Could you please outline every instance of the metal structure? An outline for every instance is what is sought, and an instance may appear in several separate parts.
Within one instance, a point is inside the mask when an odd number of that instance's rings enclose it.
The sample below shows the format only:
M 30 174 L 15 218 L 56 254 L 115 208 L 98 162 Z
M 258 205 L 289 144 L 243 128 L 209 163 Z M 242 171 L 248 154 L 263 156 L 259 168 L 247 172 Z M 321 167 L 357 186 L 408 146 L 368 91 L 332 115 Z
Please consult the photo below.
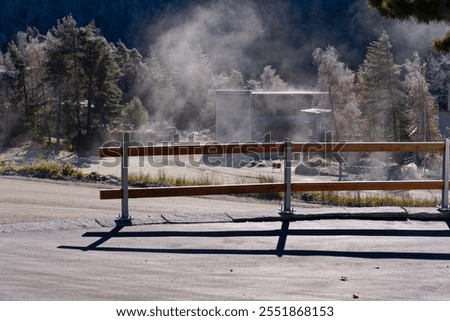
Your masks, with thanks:
M 450 141 L 447 137 L 445 140 L 445 145 L 443 159 L 443 169 L 442 173 L 443 177 L 443 185 L 441 201 L 441 210 L 450 210 L 449 205 L 449 198 L 448 191 L 449 193 L 450 167 L 449 163 L 450 161 Z
M 122 194 L 121 205 L 122 209 L 121 213 L 117 218 L 117 223 L 121 225 L 125 225 L 130 222 L 131 218 L 129 214 L 129 208 L 128 197 L 129 199 L 128 190 L 128 173 L 129 161 L 128 152 L 130 141 L 130 136 L 131 136 L 130 132 L 124 132 L 122 142 L 122 151 L 121 174 L 121 188 Z
M 284 194 L 284 202 L 283 207 L 279 213 L 281 216 L 290 215 L 294 213 L 293 209 L 291 205 L 291 199 L 292 189 L 291 191 L 292 183 L 292 142 L 286 138 L 285 146 L 284 163 L 285 163 L 284 172 L 284 183 L 285 187 Z

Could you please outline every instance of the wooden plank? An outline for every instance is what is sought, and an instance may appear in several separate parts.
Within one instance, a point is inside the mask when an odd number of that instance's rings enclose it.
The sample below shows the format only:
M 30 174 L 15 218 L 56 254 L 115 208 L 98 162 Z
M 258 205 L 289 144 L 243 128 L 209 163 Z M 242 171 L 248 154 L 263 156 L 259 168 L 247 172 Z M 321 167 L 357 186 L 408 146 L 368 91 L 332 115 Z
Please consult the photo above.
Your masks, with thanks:
M 443 181 L 439 180 L 429 180 L 425 181 L 412 180 L 408 181 L 348 181 L 326 182 L 295 183 L 292 184 L 292 191 L 297 192 L 329 191 L 347 191 L 370 190 L 437 190 L 443 188 Z
M 335 142 L 333 143 L 317 142 L 315 143 L 293 143 L 293 152 L 409 152 L 432 151 L 444 151 L 444 142 L 345 142 L 339 143 Z
M 274 193 L 283 192 L 285 187 L 283 183 L 266 183 L 262 184 L 221 185 L 205 186 L 160 187 L 156 188 L 139 188 L 129 189 L 129 198 L 173 197 L 178 196 L 220 195 L 221 194 L 240 194 L 263 193 Z M 292 192 L 334 191 L 378 190 L 435 190 L 443 188 L 443 182 L 439 180 L 430 180 L 428 181 L 359 181 L 353 182 L 349 181 L 329 182 L 319 182 L 297 183 L 292 183 Z M 100 190 L 100 199 L 118 199 L 122 198 L 122 191 L 118 189 Z
M 220 155 L 234 153 L 252 154 L 253 153 L 282 153 L 284 149 L 284 143 L 254 143 L 240 144 L 236 143 L 222 144 L 205 144 L 157 146 L 134 146 L 129 148 L 129 156 L 160 156 L 183 155 L 197 155 L 202 154 L 207 155 L 218 154 Z M 435 151 L 444 151 L 444 142 L 348 142 L 336 143 L 314 142 L 293 142 L 293 152 L 412 152 Z M 122 157 L 122 151 L 120 147 L 103 147 L 99 149 L 99 157 Z

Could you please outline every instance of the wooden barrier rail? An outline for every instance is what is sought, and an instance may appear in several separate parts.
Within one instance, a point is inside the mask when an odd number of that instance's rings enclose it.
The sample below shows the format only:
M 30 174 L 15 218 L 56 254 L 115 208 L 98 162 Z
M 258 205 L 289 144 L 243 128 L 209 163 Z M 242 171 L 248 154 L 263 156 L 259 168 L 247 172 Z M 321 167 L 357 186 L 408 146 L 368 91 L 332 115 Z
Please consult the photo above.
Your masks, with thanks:
M 272 193 L 284 192 L 285 183 L 261 183 L 259 184 L 216 185 L 200 186 L 181 186 L 167 187 L 145 188 L 137 188 L 129 189 L 129 198 L 144 198 L 167 197 L 232 194 Z M 338 191 L 386 190 L 439 190 L 444 188 L 443 180 L 425 180 L 421 181 L 413 180 L 408 181 L 354 181 L 319 182 L 297 183 L 291 183 L 292 192 Z M 112 190 L 100 190 L 100 198 L 104 200 L 111 199 L 121 199 L 123 194 L 121 189 L 116 189 Z
M 333 191 L 386 190 L 442 190 L 441 209 L 448 210 L 450 142 L 447 138 L 444 142 L 341 142 L 337 143 L 323 142 L 292 142 L 288 141 L 281 143 L 249 143 L 241 144 L 235 143 L 223 144 L 215 143 L 202 145 L 198 144 L 181 145 L 177 144 L 158 146 L 130 146 L 130 133 L 124 133 L 124 139 L 121 147 L 103 147 L 99 149 L 99 157 L 120 157 L 122 161 L 122 189 L 100 190 L 100 199 L 122 199 L 122 213 L 118 220 L 125 221 L 132 219 L 128 213 L 128 198 L 190 196 L 228 194 L 275 193 L 284 192 L 284 206 L 280 214 L 292 214 L 291 201 L 291 192 Z M 186 186 L 143 188 L 128 188 L 128 157 L 135 156 L 213 155 L 215 156 L 227 154 L 251 154 L 274 153 L 275 151 L 284 157 L 285 162 L 284 183 L 273 183 L 251 184 L 199 186 Z M 345 181 L 323 182 L 291 183 L 291 169 L 292 153 L 325 153 L 358 152 L 362 153 L 373 152 L 443 152 L 443 180 L 365 181 Z

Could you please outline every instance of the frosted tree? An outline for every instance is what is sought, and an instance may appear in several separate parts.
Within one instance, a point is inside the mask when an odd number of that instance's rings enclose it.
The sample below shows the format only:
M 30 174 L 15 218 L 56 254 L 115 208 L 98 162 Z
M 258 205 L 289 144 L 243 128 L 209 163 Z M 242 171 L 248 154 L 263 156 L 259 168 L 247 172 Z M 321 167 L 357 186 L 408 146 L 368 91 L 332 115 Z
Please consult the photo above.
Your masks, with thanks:
M 412 129 L 411 134 L 413 139 L 417 141 L 433 141 L 441 139 L 438 126 L 438 120 L 437 107 L 434 99 L 430 92 L 428 83 L 425 76 L 425 65 L 423 61 L 416 51 L 413 56 L 412 60 L 407 59 L 405 62 L 404 67 L 406 71 L 405 79 L 403 83 L 407 94 L 407 103 L 410 113 Z
M 281 91 L 288 90 L 289 87 L 286 82 L 283 81 L 280 76 L 276 73 L 276 69 L 271 66 L 267 65 L 269 66 L 264 67 L 263 72 L 260 77 L 261 81 L 261 86 L 263 91 Z
M 50 145 L 52 136 L 52 130 L 54 122 L 54 111 L 50 103 L 51 99 L 51 90 L 47 80 L 46 68 L 45 68 L 48 58 L 45 49 L 46 43 L 46 39 L 35 30 L 33 33 L 28 32 L 28 35 L 24 52 L 24 56 L 29 63 L 29 68 L 30 72 L 28 76 L 28 80 L 30 93 L 30 97 L 34 103 L 33 114 L 33 125 L 32 130 L 34 138 L 39 141 L 43 141 L 46 140 Z
M 316 107 L 324 109 L 330 109 L 332 113 L 332 130 L 336 139 L 351 139 L 360 134 L 360 119 L 361 115 L 357 103 L 354 88 L 355 74 L 344 63 L 339 61 L 339 55 L 334 47 L 329 46 L 325 51 L 319 48 L 314 51 L 313 56 L 314 61 L 318 69 L 318 74 L 317 89 L 321 91 L 328 92 L 326 96 L 321 95 L 317 97 L 314 103 Z
M 246 88 L 246 83 L 243 76 L 239 71 L 233 70 L 229 73 L 223 72 L 218 75 L 215 75 L 214 85 L 215 89 L 237 90 L 241 90 Z
M 357 75 L 359 96 L 358 98 L 361 108 L 364 125 L 366 139 L 370 141 L 400 141 L 409 139 L 407 129 L 409 125 L 409 119 L 407 111 L 405 107 L 405 96 L 402 91 L 402 84 L 400 78 L 401 67 L 395 63 L 391 51 L 391 46 L 388 34 L 384 31 L 377 40 L 370 44 L 364 62 L 360 67 Z
M 6 79 L 8 86 L 10 104 L 15 113 L 20 116 L 20 125 L 22 128 L 15 129 L 20 132 L 31 130 L 34 136 L 37 140 L 50 139 L 51 135 L 50 126 L 50 121 L 51 111 L 48 104 L 49 96 L 48 87 L 46 84 L 46 79 L 45 64 L 47 60 L 47 56 L 45 50 L 45 37 L 38 32 L 35 28 L 29 28 L 24 32 L 17 32 L 16 41 L 10 43 L 5 57 Z
M 426 69 L 427 78 L 429 81 L 430 86 L 430 90 L 437 100 L 440 109 L 445 109 L 450 111 L 450 102 L 449 98 L 450 94 L 450 55 L 430 55 L 427 60 L 427 71 Z

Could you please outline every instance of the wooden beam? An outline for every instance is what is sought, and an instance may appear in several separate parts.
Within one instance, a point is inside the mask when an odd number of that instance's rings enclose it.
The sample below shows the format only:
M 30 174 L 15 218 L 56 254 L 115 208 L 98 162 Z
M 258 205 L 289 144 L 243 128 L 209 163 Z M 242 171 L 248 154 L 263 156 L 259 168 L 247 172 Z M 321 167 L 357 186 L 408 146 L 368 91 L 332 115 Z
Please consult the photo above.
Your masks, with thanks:
M 262 184 L 221 185 L 203 186 L 186 186 L 168 187 L 146 188 L 137 188 L 129 189 L 129 198 L 142 198 L 165 197 L 211 195 L 230 194 L 274 193 L 284 192 L 284 183 L 264 183 Z M 354 181 L 322 182 L 292 183 L 292 192 L 336 191 L 378 190 L 437 190 L 443 188 L 443 182 L 439 180 L 419 181 Z M 122 192 L 119 188 L 109 190 L 100 190 L 100 199 L 118 199 L 122 198 Z
M 224 194 L 240 194 L 263 193 L 275 193 L 284 191 L 284 183 L 264 183 L 262 184 L 250 184 L 228 185 L 189 186 L 162 187 L 152 188 L 132 188 L 128 190 L 130 198 L 168 197 L 181 196 L 217 195 Z M 100 199 L 118 199 L 122 198 L 122 191 L 119 189 L 114 189 L 110 190 L 100 190 Z
M 437 190 L 443 188 L 443 180 L 431 180 L 425 181 L 411 180 L 409 181 L 343 181 L 321 182 L 299 183 L 292 183 L 292 191 L 297 192 L 329 191 L 350 191 L 373 190 Z
M 154 146 L 135 146 L 129 147 L 129 156 L 160 156 L 183 155 L 197 155 L 201 154 L 206 155 L 220 155 L 234 153 L 250 154 L 271 153 L 282 153 L 284 150 L 284 143 L 251 143 L 241 144 L 235 143 L 223 144 L 217 143 L 215 144 L 206 144 L 202 145 L 198 144 L 184 145 Z M 293 152 L 412 152 L 435 151 L 444 151 L 444 142 L 343 142 L 336 143 L 314 142 L 293 142 Z M 103 147 L 99 149 L 99 157 L 122 157 L 122 149 L 119 147 Z
M 331 143 L 318 142 L 314 143 L 293 143 L 293 151 L 296 152 L 366 152 L 410 152 L 433 151 L 444 151 L 445 146 L 443 142 L 338 142 Z

